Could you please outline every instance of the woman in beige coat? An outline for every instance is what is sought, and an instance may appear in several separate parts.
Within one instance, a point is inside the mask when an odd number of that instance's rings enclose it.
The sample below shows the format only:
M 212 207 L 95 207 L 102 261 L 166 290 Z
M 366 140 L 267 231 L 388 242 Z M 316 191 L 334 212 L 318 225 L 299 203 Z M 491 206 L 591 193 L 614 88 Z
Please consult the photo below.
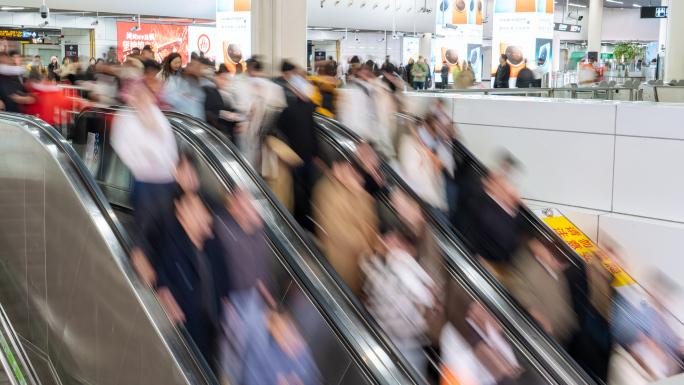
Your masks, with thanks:
M 315 186 L 312 194 L 313 210 L 313 215 L 316 225 L 316 233 L 322 245 L 323 251 L 329 262 L 355 295 L 359 296 L 362 290 L 362 281 L 360 271 L 360 259 L 373 253 L 374 245 L 377 241 L 378 221 L 374 200 L 363 188 L 361 177 L 346 160 L 339 160 L 334 162 L 326 174 Z

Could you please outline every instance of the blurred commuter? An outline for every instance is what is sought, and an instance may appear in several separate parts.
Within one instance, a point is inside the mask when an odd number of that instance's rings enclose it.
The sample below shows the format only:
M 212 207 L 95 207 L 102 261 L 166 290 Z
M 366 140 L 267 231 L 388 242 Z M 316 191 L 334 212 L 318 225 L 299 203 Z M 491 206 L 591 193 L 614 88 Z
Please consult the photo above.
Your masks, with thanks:
M 226 264 L 220 243 L 216 239 L 212 228 L 213 218 L 206 206 L 197 194 L 178 188 L 174 198 L 175 215 L 170 218 L 165 231 L 155 249 L 155 255 L 152 259 L 157 276 L 157 297 L 172 322 L 185 327 L 200 351 L 209 364 L 216 368 L 215 359 L 218 353 L 219 326 L 223 310 L 223 303 L 228 300 L 230 286 Z
M 314 87 L 295 70 L 295 66 L 287 61 L 284 61 L 281 69 L 287 90 L 286 97 L 287 106 L 281 113 L 277 122 L 277 128 L 285 141 L 303 163 L 293 169 L 294 193 L 294 217 L 304 228 L 313 231 L 313 225 L 310 220 L 311 216 L 310 198 L 315 180 L 315 168 L 313 162 L 314 158 L 318 156 L 318 145 L 313 115 L 316 106 L 310 98 L 316 93 Z
M 528 88 L 535 87 L 535 82 L 534 73 L 527 66 L 527 59 L 524 59 L 523 66 L 518 73 L 516 81 L 516 88 Z
M 454 78 L 454 89 L 467 89 L 473 86 L 475 82 L 475 77 L 474 73 L 469 65 L 463 60 L 463 67 L 459 71 L 458 75 Z
M 363 179 L 345 158 L 325 159 L 329 168 L 321 179 L 317 182 L 312 195 L 314 220 L 317 226 L 316 233 L 322 244 L 322 250 L 332 266 L 355 295 L 360 296 L 362 291 L 362 280 L 360 272 L 360 261 L 373 253 L 378 231 L 378 220 L 373 198 L 365 191 L 362 183 Z
M 203 86 L 211 82 L 204 78 L 204 70 L 208 67 L 198 59 L 189 62 L 181 74 L 177 84 L 177 88 L 174 88 L 173 83 L 167 83 L 168 87 L 165 90 L 164 102 L 170 105 L 177 111 L 188 114 L 204 121 L 206 119 L 205 108 L 206 95 Z
M 412 87 L 416 90 L 420 90 L 424 89 L 427 81 L 429 69 L 425 63 L 422 56 L 419 57 L 418 61 L 413 65 L 411 69 L 412 79 Z
M 144 80 L 140 79 L 133 84 L 128 92 L 127 103 L 134 109 L 130 112 L 117 114 L 114 119 L 111 137 L 111 145 L 123 162 L 129 169 L 134 179 L 132 201 L 136 223 L 140 231 L 140 239 L 136 240 L 140 245 L 149 242 L 153 244 L 163 225 L 163 219 L 159 217 L 160 213 L 169 212 L 172 207 L 172 194 L 175 184 L 174 174 L 178 160 L 177 145 L 170 124 L 157 105 L 155 96 Z
M 161 70 L 158 75 L 164 82 L 167 87 L 171 87 L 173 89 L 178 89 L 178 83 L 180 80 L 180 76 L 183 69 L 182 66 L 182 60 L 180 54 L 176 52 L 173 52 L 166 57 L 162 63 Z M 173 83 L 169 86 L 168 83 Z
M 615 297 L 611 316 L 612 326 L 612 332 L 615 342 L 614 349 L 610 359 L 608 378 L 608 385 L 644 384 L 661 380 L 681 372 L 679 362 L 681 355 L 681 341 L 671 326 L 679 323 L 663 306 L 663 302 L 671 293 L 673 285 L 662 273 L 658 272 L 642 282 L 651 297 L 645 300 L 640 297 L 631 298 L 618 292 Z
M 151 60 L 156 61 L 156 58 L 154 54 L 150 45 L 145 45 L 143 48 L 142 52 L 139 54 L 143 57 L 142 58 L 143 61 L 147 60 Z
M 50 63 L 47 68 L 48 72 L 48 79 L 49 79 L 56 82 L 60 82 L 60 78 L 59 74 L 60 68 L 57 57 L 53 56 Z
M 405 68 L 404 77 L 404 81 L 413 88 L 413 74 L 412 69 L 413 71 L 414 62 L 413 58 L 410 58 Z
M 542 85 L 542 79 L 544 74 L 544 70 L 543 66 L 544 62 L 542 58 L 538 59 L 536 67 L 532 70 L 534 76 L 535 82 L 535 87 L 541 87 Z
M 597 73 L 596 69 L 594 65 L 597 60 L 592 57 L 590 57 L 585 64 L 580 67 L 578 75 L 579 75 L 579 80 L 580 84 L 589 84 L 595 82 L 597 77 Z
M 89 95 L 90 99 L 95 101 L 99 104 L 109 106 L 119 104 L 118 98 L 119 90 L 119 79 L 117 76 L 116 70 L 120 66 L 113 64 L 97 60 L 96 66 L 95 80 L 92 85 Z
M 319 76 L 315 76 L 309 77 L 309 79 L 317 89 L 317 93 L 313 98 L 314 103 L 317 105 L 316 111 L 326 116 L 331 117 L 335 117 L 336 107 L 337 89 L 341 83 L 335 76 L 335 64 L 333 61 L 323 62 L 319 71 L 318 70 Z
M 433 293 L 436 291 L 436 283 L 417 260 L 419 256 L 415 247 L 415 233 L 400 222 L 382 236 L 383 251 L 361 262 L 365 277 L 364 284 L 365 304 L 370 313 L 406 358 L 422 376 L 427 377 L 428 361 L 422 347 L 429 345 L 426 336 L 428 328 L 427 313 L 439 304 Z
M 381 70 L 390 74 L 393 74 L 397 72 L 397 70 L 395 66 L 390 60 L 390 56 L 388 55 L 387 54 L 386 58 L 381 67 Z
M 395 152 L 392 142 L 396 123 L 392 118 L 393 113 L 397 111 L 397 106 L 387 86 L 375 77 L 369 67 L 364 65 L 357 70 L 355 78 L 349 82 L 346 90 L 340 94 L 340 101 L 338 109 L 339 119 L 343 124 L 369 143 L 384 159 L 390 159 L 394 157 Z
M 170 108 L 168 104 L 164 102 L 165 94 L 164 86 L 161 80 L 155 76 L 160 71 L 160 67 L 159 63 L 153 60 L 147 60 L 143 62 L 143 75 L 142 80 L 145 84 L 147 88 L 153 95 L 155 104 L 158 108 L 164 110 Z M 135 92 L 139 89 L 137 86 L 137 81 L 133 80 L 125 83 L 120 92 L 119 97 L 125 103 L 130 104 L 128 101 L 131 92 Z
M 425 82 L 425 89 L 432 89 L 433 85 L 433 72 L 431 68 L 427 58 L 424 58 L 424 63 L 427 69 L 427 74 Z
M 463 67 L 462 69 L 460 62 L 459 64 L 458 61 L 453 69 L 452 79 L 453 79 L 454 88 L 458 88 L 457 85 L 457 80 L 459 75 L 462 71 Z
M 233 96 L 229 91 L 231 75 L 226 66 L 222 64 L 217 74 L 212 78 L 214 85 L 207 85 L 203 87 L 206 94 L 205 106 L 206 122 L 216 128 L 232 141 L 234 141 L 234 129 L 236 124 L 244 120 L 244 117 L 235 112 L 235 102 Z
M 262 172 L 262 153 L 261 148 L 265 136 L 271 132 L 276 122 L 279 112 L 287 106 L 284 93 L 282 87 L 266 79 L 260 61 L 253 58 L 247 60 L 246 65 L 247 69 L 245 74 L 241 76 L 235 76 L 232 81 L 236 112 L 245 117 L 245 121 L 236 125 L 235 129 L 237 146 L 245 157 L 257 171 Z
M 499 65 L 497 69 L 494 81 L 493 88 L 509 88 L 510 70 L 510 65 L 507 63 L 508 57 L 506 54 L 502 54 L 499 59 Z
M 520 245 L 521 239 L 527 231 L 525 220 L 520 212 L 522 203 L 514 188 L 502 174 L 492 171 L 483 180 L 483 190 L 479 197 L 474 203 L 473 223 L 464 235 L 472 244 L 476 253 L 482 258 L 483 262 L 502 283 L 506 285 L 505 281 L 509 278 L 509 264 L 513 254 Z
M 28 94 L 23 84 L 22 74 L 24 73 L 24 68 L 21 64 L 21 57 L 17 51 L 10 51 L 9 54 L 0 51 L 0 108 L 8 112 L 13 112 L 17 113 L 22 112 L 21 106 L 34 103 L 35 101 L 34 97 Z
M 400 139 L 397 157 L 400 167 L 402 177 L 418 196 L 426 202 L 437 213 L 443 216 L 448 210 L 444 178 L 442 172 L 444 165 L 438 155 L 439 149 L 443 144 L 437 134 L 434 124 L 423 121 L 416 127 L 411 127 L 411 133 L 403 135 Z
M 44 81 L 37 68 L 30 71 L 28 82 L 24 83 L 27 94 L 33 98 L 33 103 L 29 103 L 25 104 L 25 113 L 36 117 L 54 126 L 63 122 L 63 112 L 68 109 L 69 104 L 63 93 L 61 88 L 48 80 Z
M 443 90 L 447 88 L 449 76 L 450 67 L 448 65 L 446 61 L 443 61 L 443 64 L 440 70 L 441 79 L 441 83 L 440 88 Z
M 89 65 L 86 71 L 86 80 L 88 81 L 92 81 L 95 79 L 96 69 L 96 65 L 98 61 L 104 61 L 101 59 L 97 60 L 91 57 L 89 63 Z
M 538 239 L 532 238 L 517 254 L 514 259 L 514 274 L 517 279 L 510 285 L 509 290 L 513 297 L 526 309 L 563 349 L 569 351 L 571 342 L 580 325 L 577 316 L 573 310 L 573 303 L 570 283 L 566 274 L 568 263 L 566 258 L 559 255 Z
M 45 68 L 41 59 L 40 55 L 35 55 L 34 59 L 30 62 L 27 66 L 30 71 L 35 69 L 40 75 L 41 77 L 45 76 Z
M 113 47 L 110 47 L 106 55 L 106 57 L 105 61 L 109 64 L 113 64 L 118 65 L 122 63 L 118 60 L 118 56 L 116 48 L 116 47 L 111 46 Z

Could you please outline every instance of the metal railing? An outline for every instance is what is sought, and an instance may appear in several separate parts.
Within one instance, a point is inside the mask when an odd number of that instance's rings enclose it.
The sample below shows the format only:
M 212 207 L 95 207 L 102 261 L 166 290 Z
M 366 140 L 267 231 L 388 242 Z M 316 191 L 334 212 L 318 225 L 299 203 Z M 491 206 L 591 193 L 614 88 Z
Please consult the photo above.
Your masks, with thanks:
M 637 88 L 615 86 L 617 87 L 567 87 L 545 88 L 481 88 L 459 89 L 433 90 L 426 90 L 412 91 L 419 93 L 456 94 L 481 95 L 518 96 L 558 98 L 568 98 L 564 94 L 570 93 L 570 98 L 577 99 L 579 95 L 591 93 L 591 99 L 599 99 L 599 92 L 605 95 L 604 100 L 615 100 L 614 96 L 619 93 L 629 93 L 629 101 L 637 101 L 642 100 L 642 91 Z

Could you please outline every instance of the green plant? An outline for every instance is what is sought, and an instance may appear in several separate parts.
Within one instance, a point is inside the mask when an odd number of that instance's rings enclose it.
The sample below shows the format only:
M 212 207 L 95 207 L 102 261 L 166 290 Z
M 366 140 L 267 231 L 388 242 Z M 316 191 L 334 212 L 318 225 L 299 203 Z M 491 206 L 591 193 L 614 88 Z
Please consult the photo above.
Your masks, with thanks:
M 638 41 L 620 42 L 616 43 L 613 48 L 614 48 L 613 53 L 614 57 L 622 61 L 633 61 L 637 58 L 643 57 L 648 51 L 648 48 L 637 40 Z

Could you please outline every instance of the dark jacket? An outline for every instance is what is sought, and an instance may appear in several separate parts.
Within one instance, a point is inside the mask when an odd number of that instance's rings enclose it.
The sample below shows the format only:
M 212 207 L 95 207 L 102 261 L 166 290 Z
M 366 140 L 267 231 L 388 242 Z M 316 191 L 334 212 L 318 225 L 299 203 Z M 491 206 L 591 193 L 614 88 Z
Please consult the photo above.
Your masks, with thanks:
M 495 77 L 494 88 L 509 88 L 510 69 L 510 65 L 506 62 L 503 66 L 499 65 L 497 69 L 496 75 Z
M 19 76 L 0 75 L 0 101 L 4 102 L 6 112 L 13 112 L 17 113 L 21 112 L 18 104 L 9 97 L 14 94 L 24 96 L 26 95 L 26 90 Z
M 287 97 L 288 106 L 283 111 L 278 119 L 277 126 L 280 132 L 289 146 L 304 162 L 308 164 L 312 161 L 313 157 L 318 156 L 318 152 L 317 137 L 314 125 L 313 115 L 316 105 L 309 101 L 305 101 L 295 95 L 294 98 Z
M 230 139 L 233 140 L 234 128 L 236 123 L 234 122 L 228 121 L 220 117 L 220 111 L 227 111 L 234 112 L 233 108 L 225 103 L 219 91 L 216 87 L 208 86 L 203 87 L 206 95 L 205 102 L 205 114 L 207 123 L 220 131 Z
M 60 76 L 54 72 L 54 70 L 58 70 L 60 69 L 60 65 L 51 62 L 48 66 L 48 79 L 53 80 L 53 79 L 57 81 L 58 83 L 60 80 Z
M 446 64 L 444 64 L 441 69 L 441 77 L 443 78 L 447 78 L 448 80 L 449 74 L 450 67 Z
M 407 82 L 410 86 L 413 82 L 412 69 L 414 65 L 413 63 L 411 64 L 407 64 L 406 68 L 405 66 L 406 80 Z
M 519 211 L 515 216 L 512 216 L 487 194 L 482 192 L 477 205 L 478 209 L 477 215 L 474 215 L 472 224 L 466 233 L 466 238 L 470 241 L 474 248 L 476 253 L 486 260 L 494 262 L 509 262 L 513 253 L 517 250 L 520 245 L 520 240 L 526 229 L 526 223 Z
M 516 85 L 517 88 L 528 88 L 535 87 L 535 80 L 533 72 L 529 68 L 525 67 L 519 71 L 517 76 Z
M 198 254 L 195 247 L 175 215 L 170 221 L 168 228 L 157 247 L 156 258 L 150 258 L 158 277 L 157 286 L 168 288 L 185 316 L 185 327 L 195 343 L 209 363 L 215 355 L 215 342 L 223 307 L 221 299 L 228 296 L 230 287 L 225 259 L 222 254 L 222 247 L 217 239 L 210 239 L 205 242 L 203 253 L 208 266 L 203 270 L 198 259 Z M 201 289 L 205 283 L 214 289 L 206 292 Z M 200 272 L 209 270 L 210 274 L 204 275 Z M 207 279 L 214 281 L 207 284 Z

